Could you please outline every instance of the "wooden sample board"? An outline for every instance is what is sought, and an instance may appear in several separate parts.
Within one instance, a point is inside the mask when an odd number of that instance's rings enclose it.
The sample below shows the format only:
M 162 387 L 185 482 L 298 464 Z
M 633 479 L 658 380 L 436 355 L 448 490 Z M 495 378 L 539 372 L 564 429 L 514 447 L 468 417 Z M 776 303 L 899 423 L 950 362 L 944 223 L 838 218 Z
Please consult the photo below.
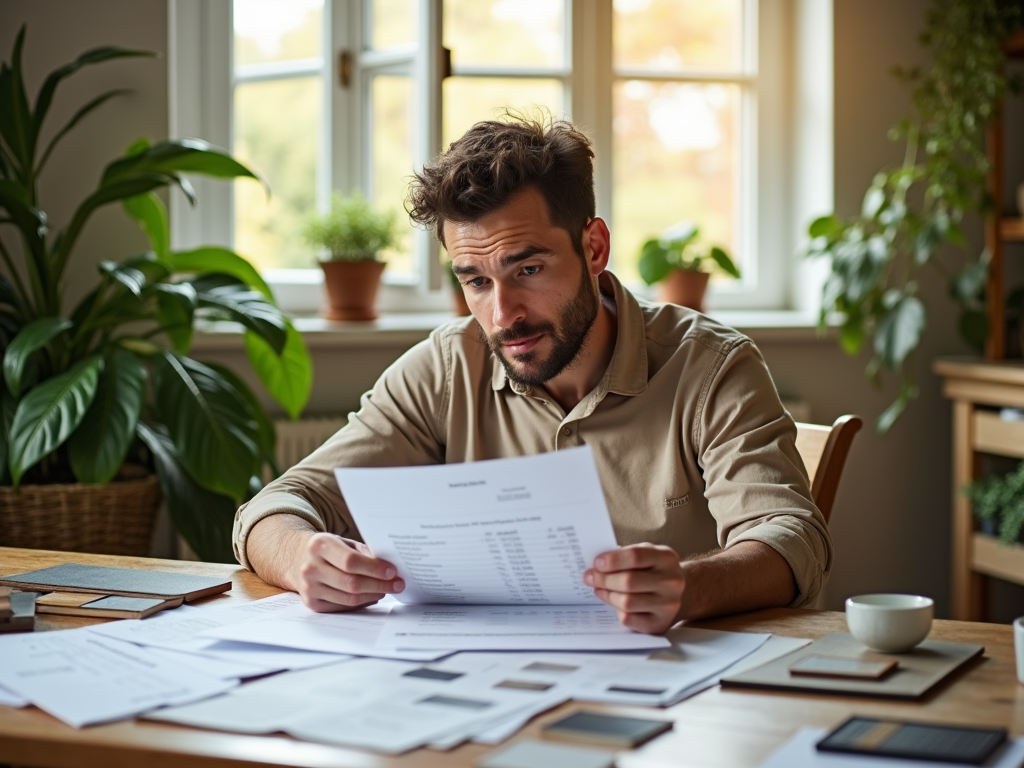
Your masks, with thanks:
M 815 693 L 833 693 L 910 700 L 916 700 L 964 664 L 982 654 L 985 648 L 980 645 L 926 640 L 907 654 L 882 654 L 871 651 L 848 633 L 835 632 L 825 636 L 807 646 L 779 659 L 751 670 L 722 679 L 723 687 L 735 686 Z M 889 674 L 877 679 L 870 680 L 834 677 L 811 677 L 792 674 L 791 668 L 802 660 L 814 656 L 844 658 L 873 662 L 897 660 L 898 666 Z

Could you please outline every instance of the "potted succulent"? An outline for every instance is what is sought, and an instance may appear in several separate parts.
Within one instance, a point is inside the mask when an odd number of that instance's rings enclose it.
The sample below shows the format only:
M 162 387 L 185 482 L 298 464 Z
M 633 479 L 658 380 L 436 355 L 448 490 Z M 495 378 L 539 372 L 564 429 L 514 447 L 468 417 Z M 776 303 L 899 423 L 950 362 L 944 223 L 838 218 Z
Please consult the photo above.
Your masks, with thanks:
M 118 58 L 153 55 L 114 47 L 93 49 L 48 75 L 32 105 L 25 90 L 22 68 L 23 27 L 17 37 L 10 62 L 0 66 L 0 221 L 16 233 L 19 249 L 0 244 L 0 344 L 3 352 L 0 398 L 0 545 L 147 554 L 154 508 L 163 492 L 174 525 L 198 555 L 205 559 L 231 561 L 231 526 L 235 507 L 253 493 L 264 464 L 273 464 L 275 432 L 260 403 L 235 373 L 212 362 L 203 363 L 188 356 L 195 323 L 202 318 L 233 320 L 243 326 L 249 359 L 268 392 L 294 416 L 302 410 L 311 384 L 311 363 L 300 336 L 274 304 L 269 288 L 250 264 L 234 252 L 217 246 L 172 252 L 166 208 L 154 191 L 173 185 L 195 200 L 185 172 L 227 179 L 257 175 L 225 153 L 199 140 L 136 142 L 106 166 L 95 189 L 80 203 L 66 226 L 55 230 L 44 212 L 38 181 L 55 145 L 83 118 L 120 92 L 110 91 L 86 103 L 45 146 L 41 142 L 49 106 L 60 83 L 81 68 Z M 152 244 L 150 252 L 98 262 L 98 283 L 74 306 L 66 307 L 65 272 L 81 233 L 95 211 L 117 202 L 139 224 Z
M 663 301 L 703 311 L 703 301 L 710 275 L 707 267 L 716 266 L 731 277 L 740 279 L 740 272 L 725 250 L 718 246 L 703 247 L 698 244 L 699 229 L 693 222 L 683 221 L 665 230 L 660 238 L 647 240 L 641 248 L 639 260 L 639 272 L 642 279 L 649 285 L 660 283 L 660 297 Z
M 396 217 L 393 212 L 383 212 L 376 209 L 357 192 L 348 198 L 337 194 L 333 197 L 329 213 L 311 215 L 305 226 L 304 237 L 309 244 L 320 249 L 327 256 L 319 261 L 325 276 L 328 304 L 323 314 L 329 320 L 356 321 L 374 320 L 377 316 L 376 299 L 382 272 L 387 264 L 380 257 L 381 252 L 394 245 L 398 234 Z

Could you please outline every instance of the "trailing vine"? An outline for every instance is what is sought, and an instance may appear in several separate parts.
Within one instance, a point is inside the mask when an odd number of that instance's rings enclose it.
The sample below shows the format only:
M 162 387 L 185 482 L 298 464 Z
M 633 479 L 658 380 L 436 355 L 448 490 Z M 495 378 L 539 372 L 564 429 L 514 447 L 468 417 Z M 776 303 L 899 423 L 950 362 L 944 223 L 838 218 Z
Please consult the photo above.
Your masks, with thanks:
M 1002 42 L 1024 24 L 1024 0 L 933 0 L 919 41 L 934 59 L 929 71 L 896 69 L 893 74 L 913 88 L 914 115 L 890 129 L 890 139 L 906 142 L 903 164 L 877 173 L 865 194 L 860 214 L 844 220 L 833 213 L 811 222 L 808 256 L 831 258 L 831 272 L 824 286 L 819 326 L 823 329 L 833 315 L 839 317 L 839 341 L 845 352 L 856 356 L 869 341 L 874 354 L 865 373 L 877 387 L 885 370 L 895 375 L 901 383 L 898 396 L 876 421 L 877 432 L 885 433 L 919 392 L 910 366 L 927 324 L 927 308 L 918 294 L 918 277 L 926 267 L 938 270 L 948 282 L 950 298 L 960 309 L 959 329 L 966 342 L 981 350 L 987 334 L 984 293 L 989 255 L 985 250 L 973 255 L 959 224 L 967 213 L 985 214 L 992 206 L 985 186 L 989 165 L 985 152 L 985 131 L 1008 89 L 1020 87 L 1006 78 Z M 961 248 L 953 264 L 936 252 L 947 243 Z

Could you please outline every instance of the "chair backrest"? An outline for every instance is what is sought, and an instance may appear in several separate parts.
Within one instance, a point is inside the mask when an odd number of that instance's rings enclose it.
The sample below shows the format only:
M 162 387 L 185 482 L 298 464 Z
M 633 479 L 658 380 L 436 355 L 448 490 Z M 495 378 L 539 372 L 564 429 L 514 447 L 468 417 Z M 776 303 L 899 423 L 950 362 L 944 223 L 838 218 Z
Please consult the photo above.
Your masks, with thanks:
M 849 450 L 855 435 L 863 425 L 862 419 L 855 415 L 845 415 L 838 418 L 831 426 L 803 423 L 797 423 L 796 447 L 802 458 L 811 481 L 812 498 L 828 523 L 838 486 Z

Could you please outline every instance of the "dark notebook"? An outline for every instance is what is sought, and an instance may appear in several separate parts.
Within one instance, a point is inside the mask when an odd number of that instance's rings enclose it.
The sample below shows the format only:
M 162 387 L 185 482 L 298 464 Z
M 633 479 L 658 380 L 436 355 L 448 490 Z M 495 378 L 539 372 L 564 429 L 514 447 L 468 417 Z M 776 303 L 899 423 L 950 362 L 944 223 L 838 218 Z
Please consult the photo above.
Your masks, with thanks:
M 60 565 L 29 572 L 0 577 L 0 585 L 24 589 L 57 590 L 138 597 L 182 597 L 186 602 L 231 589 L 231 582 L 218 578 L 149 570 L 140 570 L 95 566 L 73 563 L 65 563 Z

